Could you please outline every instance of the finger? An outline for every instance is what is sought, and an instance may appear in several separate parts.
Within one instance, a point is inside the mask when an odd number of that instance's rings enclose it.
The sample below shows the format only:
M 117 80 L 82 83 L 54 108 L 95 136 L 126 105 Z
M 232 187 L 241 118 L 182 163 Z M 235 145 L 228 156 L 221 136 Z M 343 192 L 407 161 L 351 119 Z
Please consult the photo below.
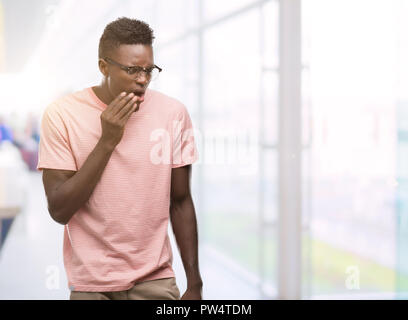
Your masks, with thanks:
M 120 94 L 116 96 L 114 100 L 109 104 L 107 110 L 110 111 L 112 110 L 113 106 L 114 106 L 121 100 L 126 97 L 126 92 L 121 92 Z
M 144 97 L 136 96 L 136 95 L 130 100 L 132 101 L 128 102 L 132 104 L 133 113 L 134 112 L 138 111 L 140 103 L 141 103 L 144 101 Z M 119 113 L 118 114 L 119 120 L 127 115 L 128 107 L 124 107 L 122 110 L 124 111 Z M 126 109 L 126 110 L 123 109 L 127 108 Z
M 139 109 L 139 107 L 141 103 L 141 101 L 137 101 L 136 104 L 136 106 L 133 112 L 137 112 Z
M 112 105 L 112 114 L 115 116 L 127 105 L 134 96 L 134 94 L 132 93 L 130 93 L 128 94 L 117 102 L 116 104 Z
M 144 96 L 140 97 L 141 96 L 135 96 L 137 97 L 136 102 L 136 107 L 134 111 L 135 112 L 139 110 L 140 103 L 141 104 L 144 100 Z
M 122 92 L 111 102 L 105 110 L 104 112 L 109 116 L 111 117 L 115 115 L 117 112 L 118 105 L 122 105 L 120 103 L 126 100 L 127 94 L 126 92 Z
M 136 101 L 136 97 L 133 97 L 133 98 L 129 100 L 127 104 L 122 107 L 123 108 L 119 110 L 115 116 L 116 118 L 120 119 L 124 117 L 131 109 Z
M 130 117 L 139 107 L 140 102 L 138 101 L 137 101 L 133 103 L 132 106 L 126 114 L 125 113 L 121 119 L 123 121 L 126 123 Z

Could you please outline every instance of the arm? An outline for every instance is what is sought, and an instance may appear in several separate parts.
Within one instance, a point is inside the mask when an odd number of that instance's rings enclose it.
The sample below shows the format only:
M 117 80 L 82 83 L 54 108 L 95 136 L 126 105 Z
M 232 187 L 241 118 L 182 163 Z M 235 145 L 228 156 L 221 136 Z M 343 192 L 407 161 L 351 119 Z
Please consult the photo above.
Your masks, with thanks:
M 202 283 L 198 262 L 198 248 L 197 225 L 194 206 L 190 191 L 191 165 L 181 167 L 172 169 L 171 186 L 171 194 L 170 213 L 171 223 L 186 274 L 187 280 L 187 290 L 181 299 L 193 299 L 197 300 L 201 299 Z
M 89 199 L 106 166 L 114 148 L 107 145 L 99 141 L 79 171 L 58 170 L 50 169 L 44 169 L 43 174 L 43 182 L 48 204 L 48 210 L 52 218 L 57 222 L 64 225 L 68 223 L 71 218 Z
M 73 215 L 88 201 L 98 182 L 116 146 L 122 138 L 126 124 L 129 118 L 136 109 L 140 103 L 140 99 L 132 93 L 126 95 L 124 91 L 114 99 L 101 114 L 101 118 L 102 134 L 98 142 L 82 166 L 79 171 L 59 170 L 44 170 L 43 177 L 43 181 L 48 203 L 48 209 L 52 218 L 56 221 L 62 224 L 67 224 Z

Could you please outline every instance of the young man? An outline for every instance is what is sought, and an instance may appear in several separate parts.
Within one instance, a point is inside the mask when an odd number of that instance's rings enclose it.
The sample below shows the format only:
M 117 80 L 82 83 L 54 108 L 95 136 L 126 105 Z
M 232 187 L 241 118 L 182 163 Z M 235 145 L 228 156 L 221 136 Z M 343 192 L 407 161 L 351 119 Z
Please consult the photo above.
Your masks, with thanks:
M 64 225 L 64 263 L 71 292 L 70 299 L 180 299 L 180 294 L 172 267 L 173 257 L 167 230 L 170 218 L 187 277 L 187 289 L 181 299 L 202 299 L 202 283 L 198 263 L 198 244 L 196 216 L 190 190 L 191 164 L 198 159 L 190 117 L 184 105 L 177 100 L 147 87 L 152 79 L 161 69 L 154 64 L 152 44 L 154 37 L 149 25 L 141 21 L 127 18 L 120 18 L 106 26 L 99 44 L 99 66 L 103 79 L 100 85 L 83 89 L 58 99 L 47 107 L 42 118 L 38 169 L 43 171 L 43 181 L 50 215 L 57 222 Z

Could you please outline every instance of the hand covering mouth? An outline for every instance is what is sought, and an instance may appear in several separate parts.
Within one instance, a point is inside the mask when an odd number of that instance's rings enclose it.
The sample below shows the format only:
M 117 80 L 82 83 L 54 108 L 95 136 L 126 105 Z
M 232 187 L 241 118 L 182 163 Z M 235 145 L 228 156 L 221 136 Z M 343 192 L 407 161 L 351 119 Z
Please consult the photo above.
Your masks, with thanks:
M 138 111 L 139 109 L 140 104 L 144 101 L 144 93 L 138 94 L 135 92 L 133 93 L 139 98 L 136 101 L 137 105 L 138 104 L 134 112 Z

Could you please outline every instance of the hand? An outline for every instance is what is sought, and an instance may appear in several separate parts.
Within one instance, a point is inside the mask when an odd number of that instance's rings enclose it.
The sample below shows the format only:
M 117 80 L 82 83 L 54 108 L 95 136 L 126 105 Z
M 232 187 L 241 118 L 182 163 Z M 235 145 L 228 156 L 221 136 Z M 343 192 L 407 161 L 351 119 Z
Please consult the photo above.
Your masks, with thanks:
M 180 300 L 202 300 L 202 288 L 200 287 L 194 287 L 192 288 L 188 288 L 182 296 Z
M 143 97 L 136 96 L 132 93 L 127 94 L 123 92 L 115 98 L 107 107 L 102 113 L 100 117 L 101 119 L 102 133 L 101 140 L 109 146 L 114 147 L 119 143 L 122 138 L 124 131 L 125 125 L 130 117 L 134 112 L 138 110 L 139 104 L 143 101 Z

